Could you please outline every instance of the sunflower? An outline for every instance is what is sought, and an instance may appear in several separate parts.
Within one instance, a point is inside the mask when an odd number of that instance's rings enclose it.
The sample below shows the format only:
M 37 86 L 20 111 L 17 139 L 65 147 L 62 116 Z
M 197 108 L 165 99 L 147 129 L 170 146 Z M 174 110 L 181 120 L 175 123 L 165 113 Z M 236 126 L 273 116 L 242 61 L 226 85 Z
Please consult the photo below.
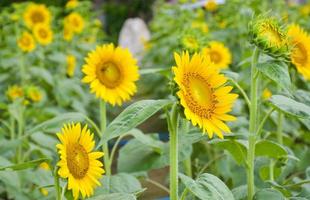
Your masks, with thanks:
M 203 33 L 208 33 L 209 29 L 207 24 L 205 22 L 201 21 L 193 21 L 191 24 L 191 26 L 192 28 L 201 30 Z
M 49 27 L 48 25 L 42 24 L 38 24 L 34 26 L 33 33 L 35 37 L 38 42 L 39 43 L 43 45 L 47 45 L 51 43 L 53 39 L 53 33 Z
M 22 36 L 18 39 L 17 43 L 20 49 L 25 52 L 30 52 L 34 50 L 35 48 L 35 42 L 32 35 L 31 34 L 27 32 L 23 32 Z
M 214 67 L 219 69 L 223 69 L 227 68 L 232 61 L 230 50 L 226 47 L 225 47 L 223 43 L 215 41 L 213 41 L 209 43 L 209 47 L 203 49 L 202 51 L 205 56 L 209 56 Z
M 77 0 L 68 0 L 65 6 L 67 9 L 73 9 L 77 7 L 79 3 Z
M 291 61 L 296 67 L 299 73 L 303 75 L 305 79 L 310 80 L 310 37 L 299 25 L 293 24 L 289 26 L 288 31 L 288 35 L 290 38 L 290 40 L 292 47 L 290 55 Z
M 67 16 L 66 15 L 65 21 L 65 25 L 67 22 L 68 28 L 71 28 L 73 32 L 79 33 L 82 32 L 82 31 L 84 27 L 84 20 L 80 14 L 75 12 L 72 13 Z
M 33 102 L 40 102 L 42 99 L 42 94 L 38 87 L 33 86 L 29 86 L 31 87 L 28 87 L 26 92 L 27 96 L 27 98 L 31 100 Z
M 198 41 L 197 38 L 191 35 L 185 35 L 182 39 L 182 43 L 185 48 L 189 50 L 194 51 L 198 49 L 199 47 L 200 46 Z
M 67 55 L 66 59 L 67 63 L 67 68 L 66 72 L 67 76 L 72 77 L 74 74 L 76 63 L 76 58 L 72 55 Z
M 232 106 L 238 95 L 230 93 L 233 87 L 224 85 L 227 80 L 225 76 L 218 73 L 218 70 L 213 67 L 209 57 L 204 56 L 200 53 L 195 55 L 190 59 L 188 51 L 180 55 L 175 52 L 174 58 L 175 56 L 176 65 L 172 69 L 175 75 L 174 79 L 179 87 L 177 95 L 180 99 L 180 103 L 184 109 L 184 112 L 187 119 L 192 121 L 193 125 L 197 125 L 202 128 L 204 133 L 207 132 L 210 138 L 212 137 L 214 132 L 218 137 L 223 138 L 223 132 L 230 133 L 230 128 L 222 121 L 232 121 L 236 119 L 236 117 L 226 114 L 231 111 Z
M 261 16 L 256 19 L 250 22 L 249 27 L 250 34 L 251 38 L 251 42 L 255 44 L 257 46 L 264 52 L 274 57 L 281 57 L 281 56 L 285 57 L 288 52 L 288 45 L 287 34 L 279 24 L 277 20 L 271 17 L 268 18 L 266 17 Z
M 64 25 L 63 36 L 66 41 L 71 41 L 74 35 L 74 33 L 73 29 L 67 20 L 65 20 Z
M 217 10 L 218 9 L 218 5 L 216 1 L 214 0 L 208 0 L 204 6 L 206 10 L 211 11 L 209 12 L 213 12 Z
M 14 86 L 10 86 L 7 91 L 6 94 L 9 99 L 13 101 L 18 98 L 23 97 L 24 93 L 23 88 L 17 85 L 12 85 Z
M 57 133 L 57 136 L 61 142 L 60 144 L 57 144 L 58 151 L 60 155 L 60 160 L 57 165 L 59 166 L 58 174 L 63 178 L 68 178 L 68 189 L 72 191 L 74 199 L 78 199 L 80 192 L 84 198 L 92 195 L 95 187 L 101 185 L 98 180 L 104 172 L 102 168 L 103 164 L 97 159 L 103 156 L 103 152 L 92 152 L 94 147 L 95 143 L 93 139 L 94 135 L 90 133 L 89 129 L 85 126 L 81 129 L 81 123 L 73 124 L 64 125 L 61 131 L 61 133 Z
M 272 97 L 272 92 L 267 88 L 263 90 L 262 96 L 264 100 L 266 100 L 270 99 L 271 95 Z
M 84 65 L 82 70 L 85 75 L 82 81 L 86 83 L 90 83 L 91 92 L 96 94 L 96 96 L 108 102 L 113 105 L 117 104 L 120 105 L 125 101 L 130 100 L 130 96 L 131 96 L 137 91 L 135 83 L 139 78 L 137 62 L 132 56 L 128 49 L 124 49 L 120 47 L 115 48 L 113 44 L 99 46 L 93 51 L 89 53 L 86 59 L 86 64 Z
M 30 28 L 37 24 L 49 24 L 51 19 L 51 15 L 50 12 L 46 6 L 42 4 L 30 4 L 26 9 L 26 10 L 24 13 L 24 20 L 27 26 Z

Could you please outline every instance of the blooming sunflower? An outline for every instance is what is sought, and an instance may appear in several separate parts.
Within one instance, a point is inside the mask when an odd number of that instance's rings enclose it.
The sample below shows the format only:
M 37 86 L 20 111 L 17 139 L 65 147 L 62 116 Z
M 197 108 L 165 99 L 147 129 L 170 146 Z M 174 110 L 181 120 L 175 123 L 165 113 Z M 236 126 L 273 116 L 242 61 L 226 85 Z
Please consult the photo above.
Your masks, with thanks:
M 249 24 L 249 29 L 251 38 L 251 42 L 255 44 L 257 46 L 264 52 L 274 57 L 278 57 L 283 56 L 285 57 L 288 52 L 288 44 L 287 35 L 283 29 L 279 24 L 277 20 L 273 18 L 260 16 Z
M 76 63 L 76 59 L 73 55 L 69 54 L 71 55 L 67 55 L 66 59 L 67 63 L 67 71 L 66 69 L 67 76 L 72 77 L 74 74 Z
M 217 10 L 218 9 L 218 5 L 216 1 L 214 0 L 208 0 L 204 6 L 206 10 L 211 11 L 209 12 L 213 12 Z
M 24 93 L 23 88 L 17 85 L 12 85 L 14 86 L 10 86 L 7 91 L 6 94 L 9 99 L 13 101 L 18 98 L 23 97 Z
M 42 4 L 30 4 L 26 9 L 26 10 L 23 17 L 26 24 L 29 28 L 32 28 L 34 25 L 39 24 L 49 24 L 51 19 L 51 15 L 50 12 L 46 6 Z
M 28 87 L 26 93 L 27 93 L 27 97 L 33 102 L 40 102 L 42 99 L 42 94 L 38 87 L 33 86 L 29 86 L 31 87 Z
M 53 39 L 53 33 L 49 27 L 48 25 L 42 24 L 38 24 L 34 26 L 33 33 L 35 37 L 38 42 L 39 43 L 43 45 L 47 45 L 51 43 Z
M 61 133 L 57 133 L 57 136 L 61 142 L 60 144 L 57 144 L 58 151 L 60 155 L 60 160 L 57 165 L 59 166 L 58 174 L 63 178 L 68 178 L 68 189 L 72 191 L 74 199 L 78 199 L 80 192 L 84 198 L 92 195 L 95 187 L 101 185 L 98 180 L 104 172 L 102 168 L 103 164 L 97 159 L 103 156 L 103 152 L 92 152 L 94 147 L 95 143 L 93 139 L 94 135 L 90 133 L 89 129 L 85 126 L 81 129 L 81 123 L 73 124 L 64 125 L 61 131 Z
M 73 9 L 77 7 L 79 3 L 77 0 L 68 0 L 65 6 L 65 7 L 69 9 Z
M 190 59 L 188 52 L 184 52 L 181 56 L 175 52 L 174 58 L 175 56 L 176 65 L 172 69 L 175 75 L 174 79 L 179 87 L 177 95 L 180 99 L 180 103 L 184 108 L 184 112 L 187 119 L 192 121 L 193 125 L 197 125 L 202 128 L 204 133 L 207 132 L 210 138 L 212 137 L 214 132 L 218 137 L 223 138 L 223 132 L 229 133 L 231 129 L 222 121 L 232 121 L 236 119 L 236 117 L 226 114 L 231 111 L 232 106 L 238 95 L 230 93 L 233 88 L 234 87 L 222 85 L 228 80 L 225 76 L 218 73 L 218 70 L 213 67 L 209 57 L 204 56 L 200 53 L 195 55 Z
M 223 69 L 227 68 L 232 61 L 230 50 L 226 47 L 225 47 L 223 43 L 215 41 L 213 41 L 209 43 L 209 47 L 203 49 L 202 51 L 205 56 L 209 56 L 214 67 L 219 69 Z
M 78 33 L 82 32 L 82 31 L 84 27 L 84 20 L 80 14 L 75 12 L 72 13 L 67 16 L 66 16 L 65 20 L 65 24 L 69 25 L 68 29 L 69 28 L 73 30 L 71 31 Z
M 25 52 L 30 52 L 34 50 L 35 48 L 35 42 L 32 35 L 31 34 L 27 32 L 23 32 L 22 36 L 18 39 L 17 43 L 20 49 Z
M 305 79 L 310 80 L 310 37 L 299 25 L 293 24 L 289 26 L 288 31 L 288 35 L 290 38 L 290 40 L 292 47 L 290 55 L 291 61 L 296 67 L 299 73 L 303 75 Z
M 82 81 L 86 83 L 90 83 L 91 92 L 96 94 L 97 97 L 99 97 L 113 105 L 117 104 L 120 105 L 125 101 L 129 100 L 132 95 L 137 91 L 135 83 L 139 78 L 137 62 L 132 56 L 128 49 L 124 49 L 120 47 L 115 48 L 113 44 L 105 45 L 99 46 L 93 51 L 89 53 L 86 59 L 86 63 L 83 67 L 82 70 L 85 75 Z
M 73 29 L 67 20 L 65 20 L 64 25 L 63 36 L 66 41 L 71 41 L 74 35 L 74 33 Z
M 262 96 L 264 100 L 266 100 L 270 99 L 271 95 L 272 97 L 272 92 L 267 88 L 266 87 L 263 91 Z

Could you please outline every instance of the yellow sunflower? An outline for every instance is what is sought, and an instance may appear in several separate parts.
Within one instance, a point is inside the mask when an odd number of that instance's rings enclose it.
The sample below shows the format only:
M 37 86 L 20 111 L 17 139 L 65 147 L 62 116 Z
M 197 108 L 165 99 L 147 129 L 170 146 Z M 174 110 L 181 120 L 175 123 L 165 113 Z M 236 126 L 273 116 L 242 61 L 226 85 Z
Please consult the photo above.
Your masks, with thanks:
M 204 6 L 206 10 L 211 11 L 209 12 L 213 12 L 217 10 L 218 9 L 218 5 L 216 1 L 214 0 L 208 0 Z
M 38 24 L 34 26 L 33 33 L 35 37 L 38 42 L 39 43 L 43 45 L 47 45 L 51 43 L 53 39 L 53 33 L 48 25 L 42 24 Z
M 26 10 L 24 13 L 24 20 L 27 26 L 30 28 L 37 24 L 49 24 L 51 19 L 51 15 L 50 12 L 46 6 L 42 4 L 30 4 L 26 9 Z
M 23 97 L 24 93 L 23 88 L 17 85 L 12 85 L 14 86 L 10 86 L 7 91 L 6 94 L 9 99 L 13 101 L 18 98 Z
M 191 26 L 192 28 L 201 30 L 203 33 L 208 33 L 209 29 L 207 24 L 203 21 L 193 21 L 191 24 Z
M 72 13 L 67 16 L 66 15 L 65 21 L 65 25 L 67 22 L 68 28 L 72 29 L 72 31 L 78 33 L 82 32 L 82 31 L 84 27 L 84 20 L 80 14 L 75 12 Z
M 91 92 L 96 94 L 96 96 L 100 98 L 113 105 L 117 104 L 120 105 L 125 101 L 130 100 L 131 96 L 137 91 L 135 82 L 139 79 L 138 68 L 136 59 L 134 59 L 128 49 L 126 49 L 119 47 L 115 48 L 113 44 L 99 46 L 93 51 L 89 53 L 86 59 L 86 64 L 84 65 L 82 70 L 85 75 L 82 81 L 86 83 L 90 83 Z
M 57 133 L 57 136 L 61 142 L 60 144 L 57 144 L 58 151 L 60 155 L 60 160 L 57 165 L 59 166 L 58 173 L 60 177 L 68 179 L 68 189 L 72 191 L 74 199 L 78 199 L 80 192 L 82 195 L 83 199 L 92 195 L 95 187 L 101 185 L 98 180 L 104 172 L 103 165 L 98 159 L 103 156 L 103 152 L 92 152 L 95 142 L 93 138 L 94 136 L 85 125 L 82 130 L 80 123 L 74 124 L 63 125 L 65 126 L 61 129 L 61 133 Z
M 223 69 L 227 68 L 232 61 L 232 57 L 230 51 L 227 47 L 225 47 L 223 43 L 215 41 L 213 41 L 209 43 L 209 47 L 208 48 L 204 48 L 202 51 L 205 56 L 209 56 L 214 67 L 219 69 Z
M 64 25 L 63 36 L 66 41 L 71 41 L 74 35 L 74 33 L 73 29 L 69 23 L 69 22 L 65 20 Z
M 291 49 L 290 57 L 292 62 L 296 67 L 299 73 L 303 75 L 305 79 L 310 80 L 310 37 L 299 25 L 293 24 L 289 26 L 288 31 L 288 36 L 290 37 L 290 41 L 292 46 L 292 51 Z
M 65 6 L 65 7 L 69 9 L 73 9 L 77 7 L 79 3 L 77 0 L 68 0 Z
M 32 86 L 31 86 L 27 88 L 27 98 L 28 98 L 33 102 L 40 102 L 42 99 L 42 94 L 38 87 Z
M 195 37 L 191 35 L 185 35 L 182 39 L 182 43 L 185 48 L 189 50 L 194 51 L 198 49 L 199 47 L 199 43 L 196 37 Z
M 69 54 L 71 55 L 67 55 L 66 59 L 67 63 L 67 71 L 66 69 L 67 76 L 72 77 L 74 74 L 76 63 L 76 59 L 73 55 Z
M 230 91 L 234 88 L 230 86 L 224 86 L 227 80 L 226 76 L 219 74 L 218 70 L 213 67 L 209 57 L 204 56 L 201 54 L 194 54 L 191 60 L 187 51 L 180 56 L 179 54 L 175 53 L 174 58 L 175 56 L 176 65 L 172 69 L 175 75 L 174 79 L 179 87 L 177 94 L 180 99 L 180 103 L 184 108 L 184 112 L 187 119 L 192 121 L 193 125 L 197 125 L 202 128 L 204 133 L 207 132 L 210 138 L 212 137 L 214 132 L 218 137 L 223 138 L 223 132 L 230 133 L 230 128 L 222 121 L 232 121 L 236 119 L 236 117 L 226 114 L 231 111 L 234 102 L 239 95 L 230 93 Z
M 264 88 L 262 95 L 264 100 L 266 100 L 270 99 L 271 95 L 272 97 L 272 93 L 267 87 L 265 90 Z
M 22 36 L 18 39 L 17 43 L 20 49 L 25 52 L 30 52 L 34 50 L 35 48 L 35 42 L 33 37 L 30 33 L 26 32 L 23 32 Z

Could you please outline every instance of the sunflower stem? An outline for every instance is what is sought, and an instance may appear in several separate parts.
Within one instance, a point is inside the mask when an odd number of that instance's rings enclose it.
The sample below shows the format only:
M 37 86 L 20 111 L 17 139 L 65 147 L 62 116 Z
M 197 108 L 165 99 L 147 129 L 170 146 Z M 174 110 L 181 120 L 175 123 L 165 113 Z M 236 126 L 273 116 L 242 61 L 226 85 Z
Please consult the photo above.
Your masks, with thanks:
M 251 71 L 251 95 L 250 114 L 249 135 L 249 147 L 247 157 L 247 162 L 248 166 L 247 170 L 247 174 L 248 196 L 248 200 L 252 200 L 255 191 L 254 176 L 254 169 L 255 149 L 256 137 L 257 107 L 257 103 L 258 77 L 258 73 L 259 73 L 256 67 L 258 61 L 259 55 L 259 51 L 257 47 L 256 47 L 254 51 L 252 56 Z
M 283 118 L 284 116 L 282 112 L 280 110 L 278 113 L 278 118 L 277 122 L 278 126 L 277 125 L 277 130 L 276 135 L 277 133 L 277 139 L 278 143 L 282 145 L 283 143 L 282 129 L 283 125 Z
M 178 115 L 177 104 L 174 104 L 170 113 L 171 114 L 167 116 L 168 130 L 169 128 L 170 138 L 170 199 L 173 200 L 178 200 L 178 123 L 179 119 Z
M 54 174 L 54 184 L 56 192 L 56 200 L 61 200 L 61 194 L 59 181 L 59 177 L 57 171 L 58 173 L 58 167 L 55 167 Z
M 106 128 L 106 103 L 104 101 L 100 100 L 100 125 L 101 133 L 102 137 L 104 137 L 104 133 Z M 104 155 L 104 160 L 105 172 L 107 176 L 110 176 L 111 174 L 110 164 L 109 155 L 108 142 L 109 141 L 105 140 L 104 141 L 102 148 Z

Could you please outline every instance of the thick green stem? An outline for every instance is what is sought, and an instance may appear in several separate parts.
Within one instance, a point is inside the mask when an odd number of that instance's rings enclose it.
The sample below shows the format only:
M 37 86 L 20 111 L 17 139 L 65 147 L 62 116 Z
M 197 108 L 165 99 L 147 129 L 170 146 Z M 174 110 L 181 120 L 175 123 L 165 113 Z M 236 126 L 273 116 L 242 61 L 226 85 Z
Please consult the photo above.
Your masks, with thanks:
M 277 140 L 279 144 L 283 144 L 283 137 L 282 132 L 283 122 L 283 118 L 284 116 L 282 112 L 280 110 L 278 113 L 278 117 L 277 126 L 278 124 L 277 129 Z
M 170 199 L 173 200 L 178 200 L 178 119 L 178 115 L 177 104 L 174 104 L 171 112 L 169 116 L 167 116 L 169 133 L 170 133 Z
M 270 161 L 269 168 L 269 179 L 272 181 L 274 181 L 274 168 L 275 162 L 272 158 Z
M 15 138 L 15 121 L 13 116 L 11 114 L 10 116 L 10 136 L 11 140 L 14 140 Z
M 259 56 L 259 51 L 256 47 L 253 53 L 251 69 L 251 95 L 250 114 L 249 135 L 249 147 L 247 157 L 247 162 L 248 166 L 247 171 L 248 196 L 248 200 L 252 200 L 255 191 L 254 178 L 254 166 L 255 152 L 256 134 L 257 110 L 257 105 L 258 75 L 258 71 L 256 68 Z
M 18 127 L 18 133 L 17 137 L 20 139 L 22 138 L 24 129 L 24 108 L 22 105 L 21 107 L 19 118 L 17 121 Z M 22 145 L 19 145 L 18 149 L 17 147 L 17 163 L 20 163 L 22 160 Z
M 54 183 L 56 194 L 56 200 L 61 200 L 61 190 L 59 182 L 58 169 L 58 167 L 55 167 L 54 174 Z
M 192 177 L 192 168 L 191 163 L 191 159 L 189 156 L 189 158 L 184 160 L 183 163 L 185 172 L 187 176 Z
M 107 176 L 110 176 L 111 174 L 111 169 L 109 157 L 108 141 L 106 140 L 104 140 L 104 145 L 103 143 L 102 149 L 104 153 L 104 160 L 105 172 Z M 100 126 L 102 137 L 105 137 L 105 135 L 103 135 L 106 128 L 106 103 L 104 101 L 100 100 Z

